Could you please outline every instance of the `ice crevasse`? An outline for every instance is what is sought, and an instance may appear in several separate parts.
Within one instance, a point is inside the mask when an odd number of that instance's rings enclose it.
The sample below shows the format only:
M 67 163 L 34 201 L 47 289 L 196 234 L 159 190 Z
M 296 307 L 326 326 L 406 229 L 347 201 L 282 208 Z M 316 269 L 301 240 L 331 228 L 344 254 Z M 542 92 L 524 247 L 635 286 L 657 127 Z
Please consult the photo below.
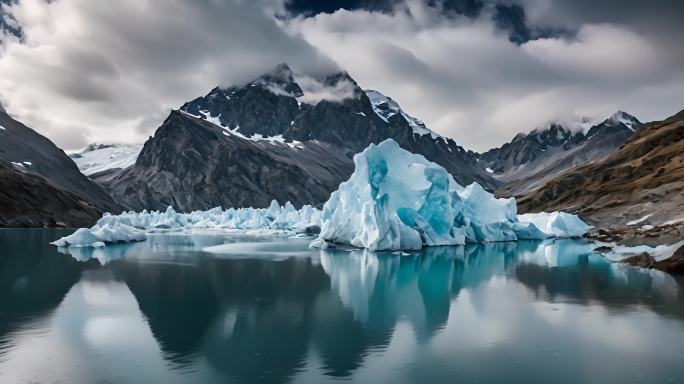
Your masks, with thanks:
M 575 215 L 560 212 L 518 215 L 515 198 L 497 199 L 475 182 L 464 188 L 442 167 L 427 160 L 423 156 L 411 153 L 403 149 L 391 138 L 377 145 L 373 144 L 354 157 L 355 170 L 349 180 L 342 183 L 325 204 L 321 216 L 321 233 L 311 246 L 327 247 L 334 242 L 372 250 L 416 250 L 424 246 L 461 245 L 470 242 L 510 241 L 521 239 L 543 239 L 557 237 L 576 237 L 584 235 L 590 227 Z

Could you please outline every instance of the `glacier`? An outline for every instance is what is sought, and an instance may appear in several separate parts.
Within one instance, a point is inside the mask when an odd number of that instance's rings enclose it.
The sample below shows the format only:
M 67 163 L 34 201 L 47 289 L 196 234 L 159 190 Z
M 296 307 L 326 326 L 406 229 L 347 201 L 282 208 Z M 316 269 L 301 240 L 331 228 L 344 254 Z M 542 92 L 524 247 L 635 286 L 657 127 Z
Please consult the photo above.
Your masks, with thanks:
M 69 154 L 69 155 L 83 174 L 88 176 L 111 169 L 115 169 L 119 168 L 123 169 L 133 165 L 136 161 L 143 147 L 143 144 L 117 144 L 103 145 L 91 144 L 83 150 L 79 152 Z
M 320 233 L 311 243 L 310 247 L 325 248 L 341 244 L 372 250 L 417 250 L 427 246 L 461 245 L 471 243 L 577 237 L 584 235 L 591 228 L 575 215 L 559 212 L 517 215 L 515 198 L 504 199 L 496 198 L 476 183 L 464 187 L 458 184 L 444 168 L 402 148 L 391 138 L 379 144 L 372 144 L 362 152 L 354 156 L 355 170 L 348 181 L 342 183 L 320 210 L 308 205 L 297 210 L 289 201 L 283 207 L 274 199 L 268 208 L 215 208 L 187 213 L 178 213 L 170 206 L 164 211 L 125 212 L 119 215 L 104 214 L 92 228 L 83 228 L 52 243 L 60 247 L 100 247 L 110 244 L 123 242 L 144 241 L 147 233 L 204 229 L 224 230 L 252 234 L 291 233 Z
M 338 243 L 374 250 L 417 250 L 424 246 L 461 245 L 470 242 L 514 241 L 520 239 L 540 239 L 582 236 L 590 228 L 576 216 L 560 212 L 522 215 L 518 218 L 515 198 L 498 199 L 476 183 L 463 187 L 454 181 L 453 177 L 442 167 L 403 149 L 391 138 L 377 145 L 373 144 L 354 157 L 355 170 L 349 180 L 342 183 L 325 204 L 321 214 L 321 232 L 314 245 L 321 246 Z
M 289 201 L 284 206 L 280 206 L 277 201 L 273 200 L 268 208 L 230 208 L 226 210 L 219 207 L 204 211 L 195 211 L 188 213 L 178 213 L 170 205 L 165 212 L 158 211 L 126 212 L 119 215 L 104 214 L 92 228 L 81 228 L 72 234 L 50 243 L 59 247 L 101 247 L 109 244 L 125 242 L 142 241 L 146 239 L 145 232 L 163 232 L 199 229 L 235 230 L 253 233 L 304 232 L 320 224 L 320 211 L 308 205 L 297 210 Z

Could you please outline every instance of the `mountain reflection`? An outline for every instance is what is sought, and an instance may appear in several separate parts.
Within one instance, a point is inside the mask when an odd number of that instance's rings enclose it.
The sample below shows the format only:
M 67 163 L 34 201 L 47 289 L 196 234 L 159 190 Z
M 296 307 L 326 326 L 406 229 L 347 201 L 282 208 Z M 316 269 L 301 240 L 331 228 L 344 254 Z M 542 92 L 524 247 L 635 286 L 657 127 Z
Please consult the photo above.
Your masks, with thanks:
M 429 350 L 432 344 L 445 345 L 444 334 L 467 346 L 493 345 L 506 340 L 517 346 L 532 331 L 522 326 L 534 324 L 549 332 L 550 324 L 538 316 L 544 308 L 527 305 L 524 315 L 517 313 L 523 305 L 510 300 L 603 307 L 609 313 L 623 313 L 648 306 L 653 312 L 680 321 L 684 318 L 684 307 L 679 304 L 684 296 L 681 284 L 667 274 L 618 266 L 591 252 L 592 244 L 579 241 L 516 242 L 447 247 L 433 247 L 409 254 L 338 249 L 292 252 L 298 256 L 286 256 L 295 239 L 269 239 L 269 253 L 277 252 L 277 241 L 287 245 L 276 259 L 247 254 L 236 257 L 201 252 L 206 247 L 244 239 L 226 239 L 224 235 L 210 234 L 153 237 L 148 242 L 89 250 L 60 250 L 74 256 L 74 260 L 45 245 L 55 234 L 46 237 L 38 231 L 26 242 L 0 236 L 0 242 L 11 255 L 0 260 L 0 359 L 8 336 L 29 320 L 45 318 L 57 307 L 61 313 L 57 318 L 73 320 L 54 323 L 71 329 L 71 347 L 75 347 L 82 329 L 88 330 L 82 349 L 72 351 L 74 356 L 87 356 L 93 345 L 111 345 L 121 348 L 135 338 L 130 336 L 120 343 L 108 338 L 111 324 L 126 324 L 137 335 L 148 335 L 145 352 L 155 340 L 163 359 L 176 373 L 203 370 L 199 376 L 219 382 L 270 383 L 293 381 L 312 370 L 333 378 L 350 378 L 367 367 L 369 359 L 385 354 L 391 357 L 394 340 Z M 462 329 L 471 329 L 485 334 L 462 335 Z M 126 297 L 120 303 L 107 303 L 115 297 Z M 83 327 L 74 327 L 73 319 L 82 319 Z M 118 317 L 106 311 L 126 312 Z
M 386 349 L 399 322 L 409 323 L 418 344 L 428 342 L 439 330 L 446 327 L 452 305 L 459 305 L 454 299 L 462 290 L 474 290 L 494 279 L 517 280 L 542 299 L 554 301 L 561 297 L 581 304 L 598 303 L 611 307 L 660 303 L 677 298 L 682 289 L 671 277 L 652 272 L 626 268 L 609 263 L 600 256 L 585 252 L 590 247 L 574 242 L 518 242 L 459 247 L 434 247 L 409 255 L 358 250 L 321 250 L 319 259 L 294 257 L 278 262 L 256 259 L 218 259 L 210 257 L 195 258 L 194 263 L 112 263 L 116 276 L 128 285 L 167 359 L 180 366 L 192 364 L 200 355 L 216 370 L 244 382 L 284 382 L 303 370 L 313 352 L 319 357 L 322 371 L 331 377 L 347 377 L 362 365 L 368 352 Z M 682 318 L 684 313 L 669 311 L 671 316 Z M 470 296 L 477 310 L 479 296 Z M 636 293 L 650 291 L 649 300 Z M 610 293 L 616 285 L 621 286 L 620 293 Z
M 58 254 L 53 246 L 49 245 L 59 231 L 53 230 L 0 230 L 0 248 L 3 254 L 0 258 L 0 357 L 4 348 L 5 336 L 23 325 L 44 317 L 58 306 L 73 284 L 79 280 L 83 265 L 68 257 Z M 23 233 L 21 237 L 15 236 L 19 231 Z

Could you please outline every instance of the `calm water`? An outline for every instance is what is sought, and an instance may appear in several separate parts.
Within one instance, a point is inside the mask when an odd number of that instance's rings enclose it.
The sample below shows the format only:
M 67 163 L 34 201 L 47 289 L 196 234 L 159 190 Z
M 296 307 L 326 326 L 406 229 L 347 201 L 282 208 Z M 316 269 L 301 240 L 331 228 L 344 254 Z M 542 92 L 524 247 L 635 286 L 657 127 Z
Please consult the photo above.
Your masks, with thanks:
M 47 243 L 69 232 L 53 230 L 0 230 L 0 383 L 53 382 L 75 383 L 278 382 L 309 383 L 340 381 L 367 383 L 646 383 L 684 382 L 684 290 L 682 283 L 665 274 L 620 267 L 586 251 L 591 247 L 575 241 L 502 243 L 476 246 L 432 248 L 406 255 L 340 250 L 331 253 L 307 249 L 308 240 L 279 237 L 250 237 L 213 233 L 152 235 L 146 242 L 72 254 L 59 252 Z

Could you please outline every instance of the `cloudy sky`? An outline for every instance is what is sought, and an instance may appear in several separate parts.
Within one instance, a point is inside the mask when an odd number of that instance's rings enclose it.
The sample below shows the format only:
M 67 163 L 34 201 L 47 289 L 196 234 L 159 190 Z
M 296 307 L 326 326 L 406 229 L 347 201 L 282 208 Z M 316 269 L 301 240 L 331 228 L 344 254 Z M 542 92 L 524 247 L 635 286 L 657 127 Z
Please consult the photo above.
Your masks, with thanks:
M 0 102 L 10 114 L 42 133 L 67 150 L 80 148 L 90 142 L 141 142 L 151 135 L 169 111 L 217 86 L 242 83 L 285 61 L 296 71 L 311 77 L 346 69 L 363 88 L 376 89 L 396 99 L 407 112 L 424 120 L 433 130 L 456 139 L 462 146 L 481 151 L 509 140 L 519 131 L 527 131 L 550 119 L 578 115 L 602 118 L 621 108 L 645 121 L 661 119 L 684 108 L 684 49 L 682 45 L 684 2 L 676 0 L 403 0 L 128 0 L 106 1 L 80 0 L 0 0 Z

